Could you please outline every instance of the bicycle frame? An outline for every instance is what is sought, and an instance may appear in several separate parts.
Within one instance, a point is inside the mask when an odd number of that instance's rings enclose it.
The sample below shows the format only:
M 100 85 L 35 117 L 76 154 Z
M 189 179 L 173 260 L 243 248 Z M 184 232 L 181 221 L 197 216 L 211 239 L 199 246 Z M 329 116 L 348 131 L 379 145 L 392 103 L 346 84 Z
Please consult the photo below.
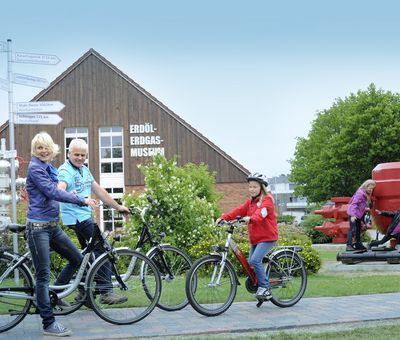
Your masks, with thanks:
M 150 205 L 141 209 L 134 207 L 130 208 L 139 212 L 141 218 L 142 224 L 142 228 L 140 236 L 135 248 L 136 251 L 140 252 L 144 244 L 148 242 L 152 245 L 151 249 L 145 255 L 148 256 L 152 253 L 154 249 L 159 249 L 160 253 L 163 254 L 163 250 L 162 247 L 170 244 L 164 243 L 162 244 L 154 240 L 150 231 L 149 226 L 147 222 L 144 217 L 147 211 L 151 206 L 151 202 Z M 170 269 L 165 259 L 164 254 L 161 257 L 163 268 L 167 272 L 170 277 L 173 277 L 173 274 Z

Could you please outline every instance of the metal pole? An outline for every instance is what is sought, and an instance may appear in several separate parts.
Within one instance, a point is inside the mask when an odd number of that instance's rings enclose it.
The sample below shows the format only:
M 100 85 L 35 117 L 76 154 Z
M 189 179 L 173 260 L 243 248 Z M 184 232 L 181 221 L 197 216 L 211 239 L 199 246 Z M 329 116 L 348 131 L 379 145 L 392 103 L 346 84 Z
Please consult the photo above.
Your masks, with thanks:
M 9 88 L 8 90 L 9 112 L 9 128 L 10 146 L 10 150 L 13 151 L 15 150 L 14 129 L 14 119 L 13 96 L 13 87 L 12 76 L 13 78 L 12 69 L 12 50 L 11 39 L 7 39 L 7 51 L 8 73 L 8 84 Z M 17 222 L 16 194 L 16 189 L 15 182 L 16 184 L 15 171 L 15 158 L 11 157 L 10 161 L 11 165 L 10 175 L 11 181 L 12 210 L 12 222 L 15 223 Z M 14 252 L 18 252 L 18 239 L 17 234 L 13 233 L 13 248 Z

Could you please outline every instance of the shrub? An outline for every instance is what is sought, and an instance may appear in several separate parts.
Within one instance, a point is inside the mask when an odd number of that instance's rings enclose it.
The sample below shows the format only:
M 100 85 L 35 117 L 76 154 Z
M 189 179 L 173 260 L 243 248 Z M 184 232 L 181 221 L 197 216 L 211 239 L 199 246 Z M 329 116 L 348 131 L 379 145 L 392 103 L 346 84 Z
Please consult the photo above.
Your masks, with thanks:
M 279 223 L 283 223 L 292 224 L 294 221 L 295 217 L 290 215 L 279 215 L 277 218 L 277 222 Z
M 208 171 L 208 167 L 204 164 L 197 165 L 188 163 L 182 167 L 178 167 L 175 159 L 167 160 L 163 155 L 156 155 L 149 164 L 139 167 L 145 178 L 145 192 L 138 195 L 134 193 L 124 196 L 125 206 L 134 205 L 142 208 L 148 204 L 146 197 L 151 196 L 154 202 L 147 216 L 153 234 L 156 235 L 162 232 L 166 234 L 166 241 L 171 243 L 188 252 L 194 246 L 201 242 L 213 226 L 215 218 L 220 215 L 219 202 L 221 195 L 215 191 L 215 174 Z M 136 239 L 141 227 L 138 216 L 132 218 L 132 222 L 127 227 L 131 240 Z
M 320 215 L 310 214 L 305 217 L 301 225 L 305 232 L 308 236 L 311 239 L 312 243 L 328 243 L 332 242 L 332 237 L 326 235 L 322 232 L 314 229 L 315 226 L 320 226 L 328 219 L 324 219 L 324 217 Z

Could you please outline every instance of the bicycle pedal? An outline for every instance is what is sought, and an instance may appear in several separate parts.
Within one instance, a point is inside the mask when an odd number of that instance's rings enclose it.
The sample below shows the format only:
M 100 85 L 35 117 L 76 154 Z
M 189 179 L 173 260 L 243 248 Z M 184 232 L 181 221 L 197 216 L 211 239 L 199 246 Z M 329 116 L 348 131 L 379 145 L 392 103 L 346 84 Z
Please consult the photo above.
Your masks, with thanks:
M 257 305 L 256 303 L 257 308 L 261 307 L 261 306 L 264 302 L 266 300 L 262 299 L 256 299 L 258 300 Z

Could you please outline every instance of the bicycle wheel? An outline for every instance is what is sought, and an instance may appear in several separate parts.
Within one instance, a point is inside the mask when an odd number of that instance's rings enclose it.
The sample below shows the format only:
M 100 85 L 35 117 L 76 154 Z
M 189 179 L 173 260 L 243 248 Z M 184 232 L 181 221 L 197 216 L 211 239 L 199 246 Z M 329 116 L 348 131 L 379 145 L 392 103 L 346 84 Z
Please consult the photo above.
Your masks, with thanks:
M 57 305 L 53 306 L 53 313 L 55 316 L 66 315 L 70 314 L 81 308 L 84 302 L 81 298 L 83 290 L 83 283 L 81 287 L 82 288 L 74 290 L 74 291 L 62 300 L 68 304 L 61 305 Z M 50 255 L 50 285 L 54 285 L 56 280 L 60 274 L 62 270 L 68 262 L 67 260 L 62 257 L 57 252 L 52 251 Z M 76 278 L 76 272 L 72 278 L 70 284 Z M 54 289 L 54 293 L 59 293 L 61 290 Z
M 34 291 L 32 279 L 28 269 L 23 265 L 18 266 L 15 270 L 11 271 L 6 275 L 4 275 L 12 260 L 12 257 L 6 254 L 1 254 L 0 257 L 0 333 L 8 330 L 14 327 L 23 320 L 31 307 L 32 301 L 29 297 L 33 297 Z
M 86 283 L 86 289 L 88 297 L 96 314 L 106 321 L 117 325 L 132 324 L 139 321 L 147 316 L 154 309 L 158 302 L 161 290 L 161 280 L 156 267 L 152 261 L 146 256 L 133 250 L 125 249 L 117 249 L 114 256 L 115 261 L 112 272 L 111 283 L 107 282 L 107 269 L 111 261 L 108 254 L 102 255 L 89 271 Z M 114 304 L 112 304 L 104 298 L 111 290 L 124 300 Z M 144 262 L 147 268 L 146 276 L 142 278 L 141 271 Z
M 167 311 L 173 311 L 180 310 L 189 304 L 185 292 L 185 286 L 186 276 L 191 267 L 192 263 L 188 255 L 181 250 L 173 246 L 167 245 L 162 245 L 162 250 L 155 248 L 147 255 L 155 264 L 160 274 L 162 282 L 162 287 L 160 299 L 157 305 L 160 308 Z
M 216 316 L 226 311 L 231 305 L 235 299 L 237 288 L 237 281 L 235 272 L 231 263 L 227 259 L 224 267 L 221 266 L 221 256 L 217 255 L 207 255 L 196 261 L 188 273 L 186 281 L 186 293 L 191 306 L 198 312 L 206 316 Z
M 267 266 L 269 273 L 269 281 L 270 281 L 272 297 L 271 302 L 280 307 L 290 307 L 297 303 L 303 295 L 305 291 L 307 283 L 307 274 L 302 261 L 296 253 L 286 251 L 277 254 L 273 259 L 269 261 L 269 266 Z

